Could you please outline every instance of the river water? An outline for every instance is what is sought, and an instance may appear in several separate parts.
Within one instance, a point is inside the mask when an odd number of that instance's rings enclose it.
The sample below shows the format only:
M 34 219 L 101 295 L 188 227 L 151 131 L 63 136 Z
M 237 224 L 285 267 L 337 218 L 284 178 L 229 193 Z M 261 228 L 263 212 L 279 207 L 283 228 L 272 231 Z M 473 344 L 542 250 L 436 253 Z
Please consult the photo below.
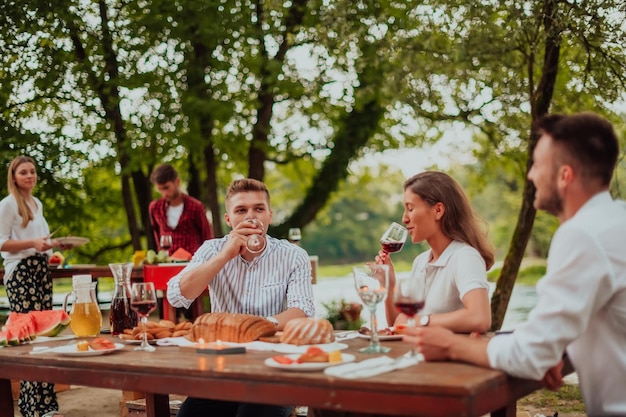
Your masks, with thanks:
M 331 302 L 344 300 L 349 303 L 352 302 L 361 303 L 356 291 L 352 277 L 348 276 L 323 279 L 313 286 L 316 305 L 316 317 L 325 317 L 327 313 L 326 309 L 323 305 Z M 526 320 L 529 312 L 536 304 L 537 300 L 537 295 L 534 286 L 516 285 L 513 290 L 505 318 L 502 326 L 502 330 L 510 330 L 520 323 Z M 377 318 L 380 327 L 385 327 L 386 320 L 383 306 L 379 305 L 377 312 Z M 363 309 L 362 314 L 362 318 L 365 324 L 369 322 L 369 310 Z M 490 298 L 495 288 L 495 283 L 490 283 Z

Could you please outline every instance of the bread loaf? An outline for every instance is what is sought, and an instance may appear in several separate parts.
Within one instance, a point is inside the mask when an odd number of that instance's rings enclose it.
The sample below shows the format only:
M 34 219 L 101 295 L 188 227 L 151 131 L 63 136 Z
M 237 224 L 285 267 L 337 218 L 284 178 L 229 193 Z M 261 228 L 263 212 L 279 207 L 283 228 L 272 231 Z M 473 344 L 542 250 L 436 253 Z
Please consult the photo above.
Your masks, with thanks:
M 285 343 L 298 345 L 317 344 L 331 343 L 335 340 L 334 335 L 334 330 L 331 323 L 325 319 L 299 318 L 290 320 L 286 323 L 280 342 Z
M 276 329 L 275 325 L 261 317 L 244 314 L 222 313 L 205 313 L 197 318 L 194 322 L 191 329 L 190 336 L 191 340 L 197 342 L 201 339 L 205 342 L 213 342 L 219 340 L 227 342 L 245 343 L 256 340 L 260 337 L 267 336 L 271 336 L 275 333 Z

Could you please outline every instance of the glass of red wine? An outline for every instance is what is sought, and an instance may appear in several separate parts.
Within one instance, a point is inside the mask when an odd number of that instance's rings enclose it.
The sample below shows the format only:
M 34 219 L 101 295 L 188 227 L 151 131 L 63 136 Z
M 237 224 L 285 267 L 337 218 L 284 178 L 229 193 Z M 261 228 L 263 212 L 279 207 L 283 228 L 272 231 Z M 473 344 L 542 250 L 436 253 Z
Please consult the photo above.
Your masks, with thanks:
M 402 248 L 405 242 L 408 235 L 408 230 L 403 226 L 393 221 L 387 229 L 383 234 L 380 240 L 382 247 L 383 251 L 387 254 L 395 252 L 399 252 Z
M 380 345 L 377 324 L 376 312 L 378 304 L 382 302 L 387 294 L 388 290 L 389 272 L 389 265 L 375 264 L 371 263 L 366 265 L 353 268 L 353 273 L 356 290 L 363 303 L 370 310 L 370 321 L 371 333 L 369 346 L 358 350 L 363 353 L 386 353 L 391 349 Z
M 136 311 L 141 320 L 143 331 L 143 337 L 141 345 L 135 348 L 135 350 L 151 352 L 157 350 L 147 342 L 147 337 L 146 324 L 148 315 L 155 310 L 157 306 L 157 298 L 154 283 L 150 282 L 142 282 L 140 283 L 133 283 L 131 290 L 131 308 Z
M 407 323 L 407 327 L 415 327 L 415 317 L 420 310 L 425 306 L 425 297 L 418 279 L 414 277 L 407 277 L 397 281 L 394 290 L 394 305 L 399 312 L 402 313 L 408 317 Z M 414 345 L 411 350 L 412 357 L 416 354 Z
M 169 251 L 172 246 L 172 235 L 168 234 L 164 234 L 160 236 L 160 246 L 162 250 L 165 250 L 169 252 Z

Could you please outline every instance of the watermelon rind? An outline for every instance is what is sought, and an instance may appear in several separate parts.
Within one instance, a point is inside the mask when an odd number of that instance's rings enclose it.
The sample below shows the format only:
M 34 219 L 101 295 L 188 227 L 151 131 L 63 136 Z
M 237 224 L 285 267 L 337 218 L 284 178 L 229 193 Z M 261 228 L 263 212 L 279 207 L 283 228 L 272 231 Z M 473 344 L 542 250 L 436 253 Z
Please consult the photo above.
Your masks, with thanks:
M 69 315 L 63 310 L 47 310 L 43 311 L 32 311 L 28 313 L 34 316 L 36 327 L 35 336 L 46 336 L 51 337 L 56 336 L 69 326 L 71 319 Z

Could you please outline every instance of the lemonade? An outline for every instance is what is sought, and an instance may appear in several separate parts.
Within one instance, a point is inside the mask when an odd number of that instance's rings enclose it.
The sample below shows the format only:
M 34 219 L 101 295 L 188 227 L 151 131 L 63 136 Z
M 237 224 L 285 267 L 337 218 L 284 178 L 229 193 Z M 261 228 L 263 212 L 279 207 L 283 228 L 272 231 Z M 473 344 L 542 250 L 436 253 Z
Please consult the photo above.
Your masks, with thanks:
M 71 320 L 70 325 L 72 332 L 78 337 L 98 336 L 102 323 L 102 315 L 97 304 L 92 302 L 87 303 L 78 303 L 74 304 L 70 315 Z

